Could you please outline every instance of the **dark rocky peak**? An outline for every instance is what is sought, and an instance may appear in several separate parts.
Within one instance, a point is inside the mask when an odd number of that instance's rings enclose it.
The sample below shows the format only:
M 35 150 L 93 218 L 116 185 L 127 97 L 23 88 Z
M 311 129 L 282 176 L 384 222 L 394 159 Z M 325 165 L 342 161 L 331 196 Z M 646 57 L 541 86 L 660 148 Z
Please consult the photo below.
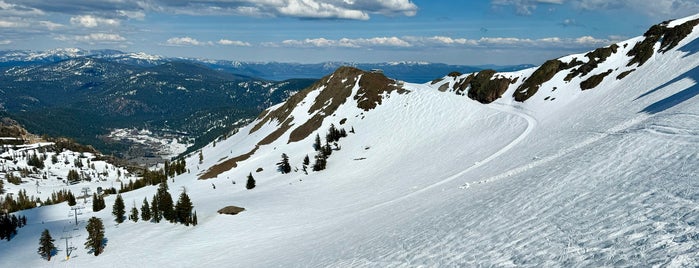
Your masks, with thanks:
M 392 92 L 407 93 L 402 87 L 402 82 L 387 78 L 380 70 L 366 71 L 344 65 L 331 74 L 324 77 L 309 87 L 292 96 L 282 105 L 276 109 L 264 111 L 258 118 L 258 122 L 249 132 L 253 133 L 266 124 L 276 120 L 279 125 L 277 129 L 258 143 L 260 145 L 269 144 L 277 139 L 297 123 L 291 115 L 295 109 L 299 109 L 301 105 L 311 92 L 320 91 L 312 101 L 309 110 L 303 111 L 309 115 L 309 119 L 299 118 L 304 121 L 291 131 L 288 142 L 296 142 L 304 139 L 319 128 L 322 124 L 325 118 L 334 114 L 340 106 L 346 104 L 348 100 L 354 100 L 357 108 L 368 111 L 381 104 L 384 96 Z M 352 96 L 356 85 L 356 93 Z
M 664 53 L 673 48 L 693 31 L 694 27 L 699 24 L 699 19 L 697 19 L 688 21 L 676 26 L 669 28 L 669 21 L 664 22 L 653 26 L 643 35 L 645 39 L 636 43 L 634 47 L 629 51 L 628 56 L 632 57 L 627 65 L 628 66 L 638 63 L 639 68 L 642 65 L 653 55 L 655 43 L 661 42 L 658 52 Z

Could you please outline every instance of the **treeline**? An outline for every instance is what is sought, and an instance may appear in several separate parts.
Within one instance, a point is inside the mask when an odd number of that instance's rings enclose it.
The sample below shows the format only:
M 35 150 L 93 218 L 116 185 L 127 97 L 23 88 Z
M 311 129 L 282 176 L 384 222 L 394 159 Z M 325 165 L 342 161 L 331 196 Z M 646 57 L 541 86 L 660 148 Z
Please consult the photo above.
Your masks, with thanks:
M 327 165 L 327 160 L 334 150 L 340 150 L 341 148 L 338 143 L 341 138 L 347 137 L 347 131 L 343 128 L 337 129 L 334 124 L 331 124 L 325 136 L 325 143 L 322 143 L 320 135 L 316 134 L 315 139 L 313 144 L 313 148 L 316 152 L 313 165 L 311 165 L 309 155 L 305 156 L 302 163 L 302 171 L 307 175 L 309 165 L 313 171 L 320 171 L 325 169 Z M 289 162 L 288 154 L 282 153 L 280 162 L 277 163 L 277 170 L 283 174 L 291 173 L 291 165 Z M 353 127 L 350 133 L 354 133 Z M 252 180 L 249 175 L 248 181 Z
M 141 179 L 131 180 L 126 184 L 122 183 L 120 187 L 119 193 L 123 193 L 135 190 L 146 186 L 159 184 L 163 182 L 166 182 L 169 177 L 173 177 L 182 174 L 186 172 L 186 163 L 184 159 L 180 159 L 172 163 L 166 160 L 164 167 L 160 169 L 154 170 L 144 169 Z
M 26 216 L 17 217 L 16 215 L 3 214 L 0 218 L 0 240 L 5 239 L 10 241 L 13 236 L 17 234 L 17 229 L 22 227 L 26 225 L 27 221 Z
M 177 203 L 174 203 L 172 197 L 168 191 L 168 187 L 167 180 L 161 182 L 156 193 L 152 198 L 149 205 L 148 198 L 144 198 L 140 213 L 135 204 L 131 207 L 128 219 L 134 222 L 138 222 L 139 220 L 148 221 L 156 223 L 166 220 L 172 223 L 180 223 L 187 226 L 192 225 L 197 225 L 198 222 L 195 210 L 193 213 L 193 205 L 187 193 L 183 190 L 178 199 Z M 125 204 L 120 194 L 118 194 L 114 202 L 112 213 L 115 217 L 116 223 L 122 223 L 126 218 Z

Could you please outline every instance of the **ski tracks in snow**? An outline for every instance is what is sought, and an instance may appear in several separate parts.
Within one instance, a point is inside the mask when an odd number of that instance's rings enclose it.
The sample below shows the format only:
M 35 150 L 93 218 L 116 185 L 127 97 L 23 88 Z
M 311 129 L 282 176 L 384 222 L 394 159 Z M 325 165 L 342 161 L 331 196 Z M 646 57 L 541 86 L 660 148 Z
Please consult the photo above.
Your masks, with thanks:
M 387 205 L 396 203 L 428 191 L 436 188 L 463 176 L 465 174 L 488 163 L 504 154 L 516 146 L 530 134 L 537 125 L 537 122 L 535 118 L 516 107 L 503 105 L 501 104 L 494 103 L 485 106 L 502 112 L 515 115 L 525 119 L 527 123 L 527 127 L 519 136 L 497 151 L 484 159 L 476 162 L 474 164 L 463 170 L 440 181 L 410 193 L 397 198 L 380 203 L 362 210 L 359 212 L 364 212 L 376 209 Z
M 650 118 L 652 115 L 645 113 L 641 113 L 641 114 L 617 125 L 604 132 L 599 133 L 580 142 L 574 145 L 561 150 L 554 154 L 546 157 L 536 159 L 530 163 L 511 169 L 507 171 L 490 177 L 473 183 L 465 183 L 458 187 L 461 189 L 466 189 L 472 187 L 473 184 L 479 185 L 492 182 L 518 174 L 550 162 L 589 145 L 614 134 L 617 134 L 630 128 Z M 528 116 L 530 115 L 518 114 L 521 115 Z

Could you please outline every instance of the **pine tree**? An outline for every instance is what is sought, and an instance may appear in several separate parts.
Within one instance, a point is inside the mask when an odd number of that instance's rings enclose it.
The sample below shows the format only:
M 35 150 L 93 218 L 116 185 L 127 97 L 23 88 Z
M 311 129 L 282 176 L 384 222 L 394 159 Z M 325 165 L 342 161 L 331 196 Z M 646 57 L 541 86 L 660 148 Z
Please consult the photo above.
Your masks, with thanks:
M 314 170 L 312 171 L 320 171 L 325 169 L 326 168 L 327 160 L 327 156 L 321 151 L 320 153 L 319 151 L 315 157 L 315 162 L 312 169 Z
M 153 222 L 158 223 L 159 223 L 162 217 L 158 203 L 158 199 L 159 199 L 157 192 L 153 197 L 151 204 L 151 210 L 152 218 Z
M 249 190 L 255 188 L 255 181 L 251 173 L 247 176 L 247 181 L 246 188 Z
M 115 217 L 115 221 L 118 223 L 122 223 L 124 221 L 125 211 L 125 206 L 122 198 L 120 194 L 117 194 L 113 207 L 113 209 L 112 213 Z
M 104 227 L 103 223 L 101 219 L 95 217 L 91 217 L 88 221 L 88 223 L 86 227 L 88 234 L 87 240 L 84 245 L 86 249 L 91 250 L 96 257 L 103 251 L 104 239 Z
M 326 157 L 326 158 L 332 154 L 332 149 L 329 143 L 325 142 L 327 143 L 322 147 L 321 151 Z
M 76 170 L 72 169 L 68 171 L 67 180 L 70 182 L 75 182 L 80 180 L 80 176 L 78 172 Z
M 195 210 L 194 213 L 192 217 L 192 225 L 195 226 L 198 224 L 198 220 L 197 215 Z
M 93 193 L 92 206 L 93 212 L 95 212 L 100 211 L 106 207 L 104 199 L 100 196 L 99 196 L 95 193 Z
M 187 227 L 192 221 L 192 212 L 193 206 L 191 201 L 189 197 L 184 190 L 180 195 L 178 200 L 175 206 L 176 217 L 176 221 L 185 224 Z
M 304 166 L 308 166 L 310 164 L 310 160 L 308 155 L 306 155 L 303 160 L 303 164 Z
M 303 160 L 303 162 L 302 169 L 305 174 L 308 175 L 308 173 L 307 168 L 310 163 L 309 157 L 310 156 L 306 155 Z
M 68 205 L 71 206 L 75 206 L 77 203 L 75 197 L 72 193 L 72 192 L 69 191 L 68 196 Z
M 158 207 L 162 214 L 161 214 L 163 218 L 171 222 L 175 221 L 175 217 L 176 217 L 173 206 L 175 206 L 171 196 L 168 191 L 167 181 L 163 181 L 159 186 L 157 191 L 158 199 Z
M 40 239 L 40 247 L 38 248 L 38 252 L 42 257 L 46 257 L 49 262 L 51 258 L 51 257 L 56 249 L 55 245 L 52 243 L 55 241 L 51 236 L 48 229 L 45 229 L 42 233 Z
M 141 208 L 141 217 L 143 221 L 150 221 L 151 217 L 150 206 L 148 203 L 147 198 L 144 198 L 142 207 Z
M 282 157 L 281 161 L 277 163 L 278 169 L 282 174 L 286 174 L 291 172 L 291 167 L 289 163 L 289 159 L 287 155 L 284 153 L 282 153 L 281 157 Z
M 130 212 L 129 219 L 133 221 L 134 222 L 138 222 L 139 218 L 139 212 L 137 208 L 136 207 L 135 202 L 134 202 Z
M 321 142 L 319 134 L 317 134 L 315 138 L 315 140 L 313 146 L 313 147 L 315 151 L 319 151 L 320 150 L 322 145 L 321 146 Z
M 203 162 L 203 154 L 201 149 L 199 152 L 199 164 L 202 164 Z

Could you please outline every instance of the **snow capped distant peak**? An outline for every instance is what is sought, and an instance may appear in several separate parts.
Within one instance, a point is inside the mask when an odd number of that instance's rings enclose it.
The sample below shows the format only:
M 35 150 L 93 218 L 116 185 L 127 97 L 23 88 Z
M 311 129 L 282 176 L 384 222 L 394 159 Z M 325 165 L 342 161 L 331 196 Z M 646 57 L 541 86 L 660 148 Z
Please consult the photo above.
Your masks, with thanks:
M 392 62 L 388 62 L 385 64 L 390 65 L 429 65 L 430 63 L 431 62 L 422 61 L 396 61 Z
M 139 52 L 137 53 L 132 53 L 128 54 L 129 56 L 130 57 L 135 59 L 150 60 L 155 61 L 164 59 L 160 56 L 147 54 L 143 52 Z

